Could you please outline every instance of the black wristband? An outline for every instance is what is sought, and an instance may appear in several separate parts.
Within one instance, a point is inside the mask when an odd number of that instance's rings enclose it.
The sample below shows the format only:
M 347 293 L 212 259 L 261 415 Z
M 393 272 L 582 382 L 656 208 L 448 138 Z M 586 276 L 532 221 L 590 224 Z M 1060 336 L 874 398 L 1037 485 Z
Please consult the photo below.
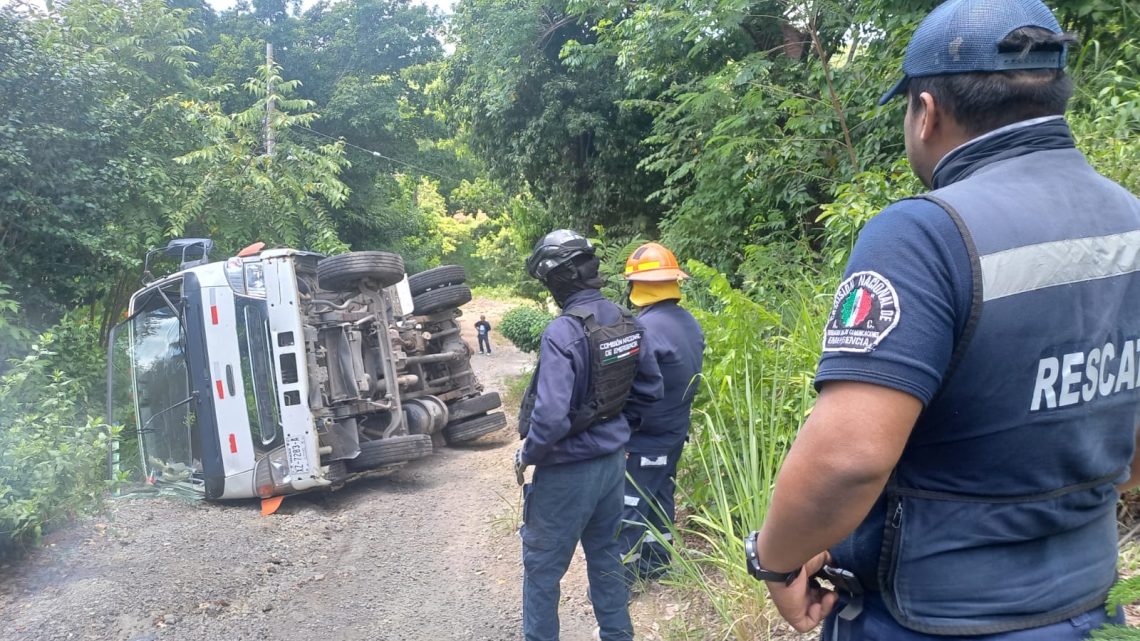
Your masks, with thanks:
M 776 572 L 763 569 L 757 554 L 757 538 L 758 532 L 754 531 L 744 539 L 746 568 L 749 574 L 757 580 L 782 582 L 787 586 L 791 585 L 800 574 L 802 570 L 802 565 L 789 572 Z

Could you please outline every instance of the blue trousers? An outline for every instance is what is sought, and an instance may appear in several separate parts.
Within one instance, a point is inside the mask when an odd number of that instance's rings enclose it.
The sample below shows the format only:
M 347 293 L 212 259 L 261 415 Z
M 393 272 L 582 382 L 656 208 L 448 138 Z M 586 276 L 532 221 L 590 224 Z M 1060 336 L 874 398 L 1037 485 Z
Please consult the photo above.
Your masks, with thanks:
M 621 530 L 619 536 L 627 583 L 631 585 L 638 580 L 649 580 L 658 578 L 669 564 L 670 558 L 668 551 L 650 532 L 648 525 L 652 525 L 666 539 L 670 538 L 669 528 L 675 520 L 675 480 L 677 465 L 684 446 L 684 441 L 668 452 L 630 452 L 626 461 L 626 478 Z
M 1041 627 L 982 636 L 955 637 L 930 635 L 913 631 L 903 627 L 894 620 L 876 593 L 870 593 L 866 595 L 863 613 L 851 621 L 840 620 L 837 616 L 842 604 L 832 611 L 823 624 L 823 641 L 951 641 L 959 639 L 971 641 L 1078 641 L 1088 638 L 1092 631 L 1107 623 L 1123 623 L 1123 613 L 1118 611 L 1117 617 L 1109 617 L 1102 606 L 1057 623 Z
M 558 607 L 560 596 L 560 582 L 567 569 L 577 545 L 581 541 L 586 558 L 590 597 L 603 641 L 632 641 L 633 631 L 628 609 L 628 589 L 623 579 L 620 551 L 616 537 L 621 517 L 624 482 L 623 451 L 586 461 L 536 467 L 532 483 L 524 486 L 523 524 L 521 531 L 524 574 L 523 587 L 523 630 L 526 641 L 557 641 L 559 637 Z
M 485 352 L 489 354 L 491 353 L 491 349 L 489 341 L 489 335 L 479 334 L 478 339 L 479 352 Z

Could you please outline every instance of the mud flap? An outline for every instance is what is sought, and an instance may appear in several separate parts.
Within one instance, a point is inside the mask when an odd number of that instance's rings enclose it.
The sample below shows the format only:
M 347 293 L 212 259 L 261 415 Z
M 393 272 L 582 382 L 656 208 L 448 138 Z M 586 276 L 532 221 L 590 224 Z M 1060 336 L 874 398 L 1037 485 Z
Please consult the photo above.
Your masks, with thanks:
M 284 499 L 284 495 L 280 495 L 261 500 L 261 512 L 262 516 L 269 516 L 273 514 L 278 510 Z

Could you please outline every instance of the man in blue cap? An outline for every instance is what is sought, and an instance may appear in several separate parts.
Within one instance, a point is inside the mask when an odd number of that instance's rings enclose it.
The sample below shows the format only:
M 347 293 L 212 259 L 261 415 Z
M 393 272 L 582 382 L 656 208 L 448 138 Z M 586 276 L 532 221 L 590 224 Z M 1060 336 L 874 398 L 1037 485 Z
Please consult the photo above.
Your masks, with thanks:
M 1073 87 L 1063 71 L 1071 39 L 1040 0 L 949 0 L 934 10 L 915 31 L 903 63 L 904 78 L 882 99 L 905 98 L 904 138 L 911 166 L 931 192 L 892 204 L 866 225 L 853 251 L 825 328 L 816 406 L 796 438 L 778 478 L 767 520 L 745 543 L 749 572 L 766 583 L 781 614 L 800 632 L 824 623 L 824 639 L 960 639 L 1047 641 L 1081 639 L 1107 620 L 1104 603 L 1115 576 L 1117 545 L 1115 510 L 1118 492 L 1140 484 L 1134 455 L 1140 399 L 1140 200 L 1093 170 L 1076 147 L 1063 115 Z M 818 573 L 831 580 L 838 592 L 820 588 Z
M 584 236 L 570 230 L 554 230 L 539 241 L 526 263 L 527 273 L 544 284 L 564 312 L 543 330 L 538 363 L 520 409 L 519 430 L 526 440 L 515 456 L 515 474 L 521 486 L 527 466 L 535 466 L 532 482 L 524 486 L 523 525 L 520 532 L 523 546 L 523 629 L 525 641 L 559 641 L 560 582 L 580 541 L 586 557 L 589 592 L 598 625 L 596 637 L 602 641 L 631 641 L 634 635 L 628 609 L 629 598 L 617 535 L 623 507 L 626 444 L 630 437 L 630 426 L 621 412 L 629 398 L 651 404 L 663 395 L 662 375 L 656 361 L 641 349 L 645 330 L 628 311 L 603 298 L 595 249 Z

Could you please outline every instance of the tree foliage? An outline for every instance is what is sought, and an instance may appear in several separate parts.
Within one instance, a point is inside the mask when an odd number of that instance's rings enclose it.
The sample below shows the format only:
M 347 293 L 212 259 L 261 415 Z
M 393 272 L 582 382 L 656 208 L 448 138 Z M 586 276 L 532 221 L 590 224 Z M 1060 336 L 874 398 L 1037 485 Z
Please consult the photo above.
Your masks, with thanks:
M 300 144 L 295 128 L 310 126 L 318 115 L 304 110 L 314 107 L 313 101 L 291 97 L 299 82 L 282 80 L 277 67 L 266 65 L 260 78 L 249 78 L 245 89 L 257 99 L 249 108 L 235 114 L 225 114 L 218 102 L 189 101 L 183 104 L 187 117 L 201 126 L 205 145 L 175 158 L 174 162 L 194 168 L 196 179 L 169 220 L 169 236 L 199 235 L 217 237 L 236 244 L 229 247 L 231 254 L 257 239 L 274 245 L 310 248 L 330 254 L 346 251 L 348 246 L 339 239 L 329 211 L 342 206 L 348 198 L 348 188 L 339 178 L 346 165 L 343 142 L 317 145 Z M 232 212 L 261 212 L 261 216 L 234 216 Z M 274 139 L 272 150 L 266 137 L 271 129 Z
M 452 30 L 458 41 L 447 71 L 451 89 L 447 104 L 452 116 L 462 120 L 471 146 L 483 158 L 492 174 L 516 190 L 528 190 L 550 210 L 554 225 L 588 229 L 597 224 L 633 231 L 654 229 L 660 209 L 646 200 L 656 181 L 652 173 L 639 165 L 641 140 L 650 132 L 651 119 L 645 113 L 623 107 L 623 82 L 612 63 L 604 60 L 592 69 L 564 64 L 561 51 L 570 42 L 592 42 L 596 37 L 587 20 L 570 12 L 565 2 L 484 0 L 465 0 L 457 6 Z
M 164 197 L 171 191 L 170 156 L 177 151 L 177 137 L 171 138 L 170 115 L 159 106 L 164 98 L 187 87 L 192 66 L 185 43 L 191 34 L 180 11 L 170 11 L 158 0 L 119 3 L 75 2 L 66 4 L 57 20 L 30 20 L 8 9 L 0 10 L 0 103 L 6 106 L 0 142 L 0 279 L 10 284 L 32 319 L 49 320 L 73 305 L 95 301 L 113 291 L 119 272 L 133 263 L 139 248 L 160 235 L 156 221 L 162 218 Z
M 15 362 L 0 378 L 0 558 L 28 543 L 36 541 L 46 529 L 98 504 L 110 483 L 107 479 L 107 446 L 116 433 L 114 428 L 87 414 L 99 386 L 101 369 L 98 365 L 96 327 L 76 319 L 70 319 L 55 329 L 38 336 L 25 356 Z
M 198 0 L 71 0 L 43 13 L 0 10 L 0 101 L 6 108 L 0 131 L 0 276 L 21 303 L 22 322 L 44 328 L 73 306 L 84 305 L 102 315 L 103 334 L 137 284 L 142 254 L 179 234 L 209 235 L 224 252 L 258 241 L 318 250 L 388 249 L 408 254 L 410 268 L 429 268 L 440 258 L 439 219 L 456 211 L 446 198 L 461 183 L 478 179 L 482 164 L 454 140 L 454 127 L 438 110 L 441 16 L 409 0 L 363 0 L 354 3 L 318 4 L 301 14 L 299 3 L 261 0 L 218 14 Z M 436 178 L 444 209 L 421 204 L 420 178 Z M 270 128 L 276 137 L 276 153 L 267 153 L 265 135 Z M 274 43 L 276 64 L 266 63 L 266 41 Z M 265 121 L 269 101 L 276 105 L 267 129 Z M 490 218 L 508 212 L 485 207 Z

